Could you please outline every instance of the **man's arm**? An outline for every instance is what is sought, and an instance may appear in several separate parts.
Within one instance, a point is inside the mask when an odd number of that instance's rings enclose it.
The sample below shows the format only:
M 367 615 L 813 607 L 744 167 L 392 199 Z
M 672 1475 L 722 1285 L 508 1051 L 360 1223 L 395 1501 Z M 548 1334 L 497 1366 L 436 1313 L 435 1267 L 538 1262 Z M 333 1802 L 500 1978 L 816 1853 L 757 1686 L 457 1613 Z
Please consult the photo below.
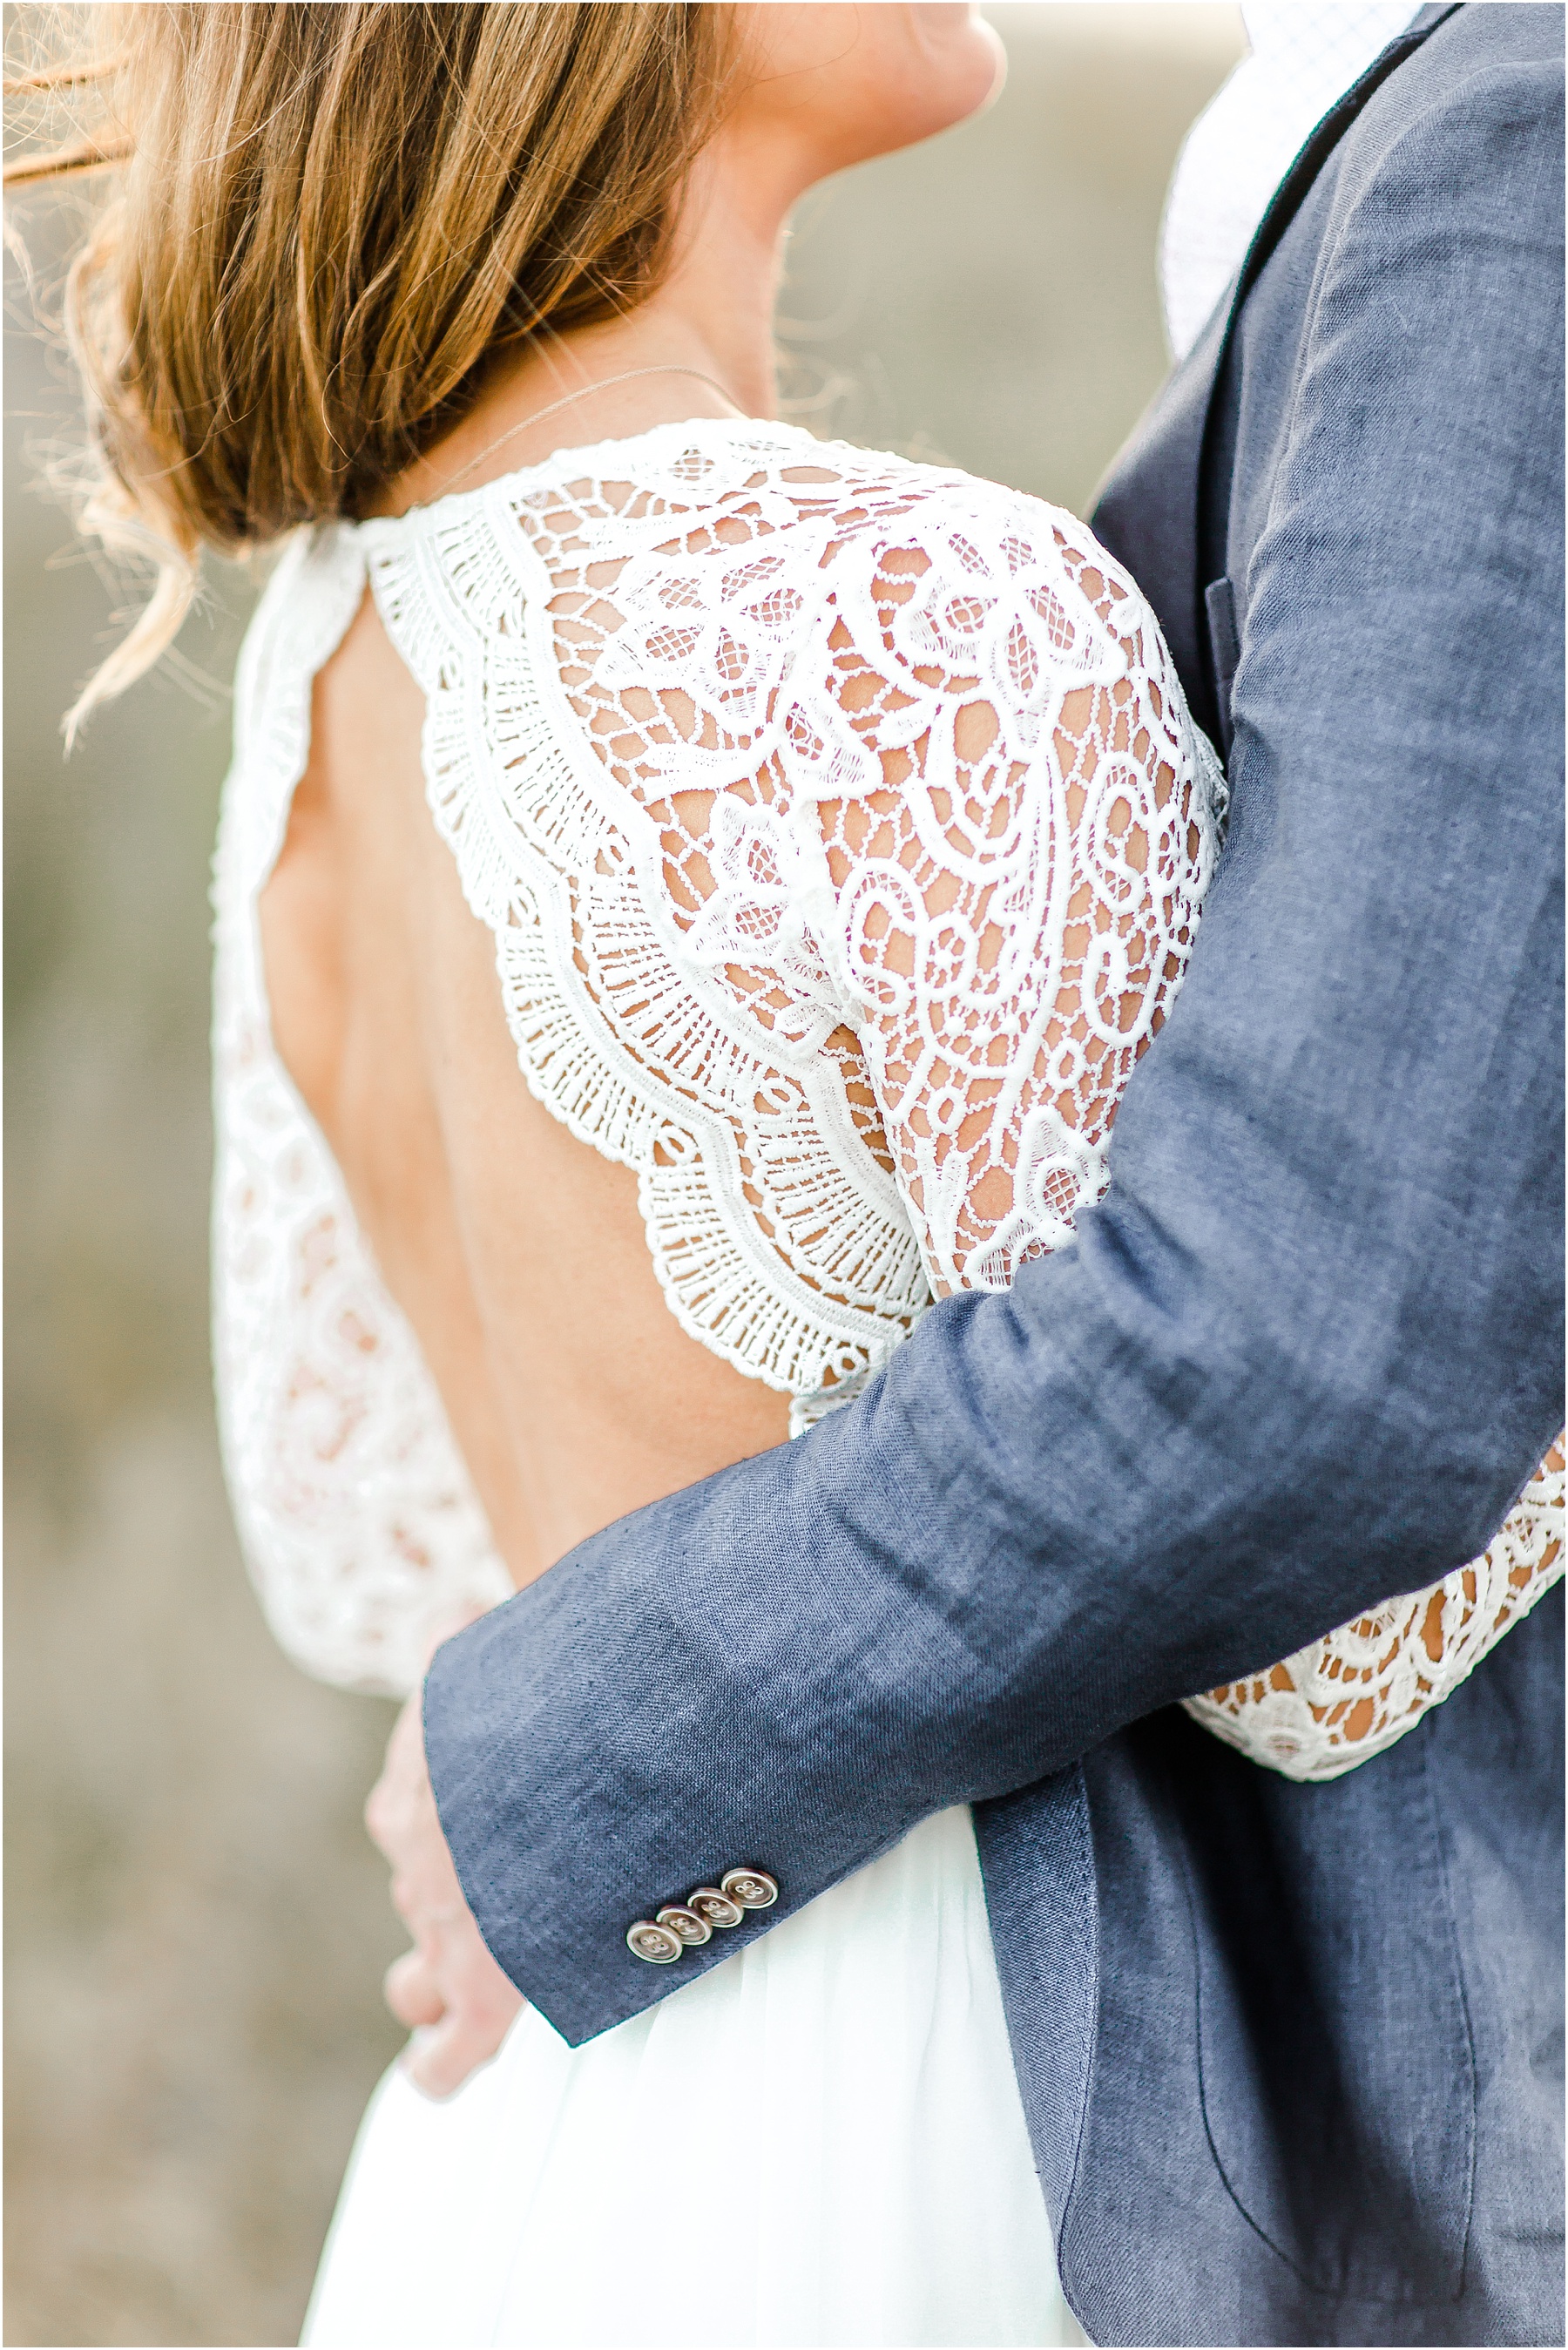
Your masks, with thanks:
M 628 1924 L 741 1863 L 773 1872 L 785 1916 L 940 1806 L 1028 1784 L 1147 1710 L 1287 1653 L 1392 1592 L 1428 1583 L 1480 1551 L 1561 1425 L 1561 65 L 1469 85 L 1388 152 L 1346 166 L 1318 265 L 1285 442 L 1245 555 L 1230 842 L 1180 1000 L 1123 1100 L 1107 1195 L 1066 1251 L 1024 1266 L 1012 1293 L 940 1304 L 862 1400 L 808 1436 L 614 1525 L 439 1653 L 426 1688 L 427 1745 L 440 1810 L 470 1905 L 505 1970 L 571 2042 L 593 2036 L 718 1960 L 762 1919 L 658 1970 L 627 1950 Z

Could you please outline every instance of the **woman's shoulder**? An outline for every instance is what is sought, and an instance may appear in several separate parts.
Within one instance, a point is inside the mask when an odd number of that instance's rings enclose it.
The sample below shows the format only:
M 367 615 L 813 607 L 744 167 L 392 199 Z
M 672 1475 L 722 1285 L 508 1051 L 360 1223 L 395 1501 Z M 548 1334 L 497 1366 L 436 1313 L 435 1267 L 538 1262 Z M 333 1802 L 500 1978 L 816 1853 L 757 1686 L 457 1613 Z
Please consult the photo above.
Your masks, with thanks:
M 1152 629 L 1136 587 L 1075 515 L 1037 496 L 959 469 L 838 441 L 820 441 L 798 427 L 759 421 L 712 420 L 661 426 L 635 438 L 564 452 L 481 494 L 511 507 L 551 574 L 614 583 L 618 603 L 644 603 L 674 629 L 722 614 L 732 632 L 802 644 L 827 606 L 857 639 L 896 637 L 909 660 L 971 672 L 981 653 L 1006 699 L 1062 682 L 1064 671 L 1102 679 L 1123 670 L 1134 641 Z
M 929 714 L 957 699 L 984 698 L 1023 743 L 1033 743 L 1075 686 L 1111 685 L 1132 671 L 1168 673 L 1158 625 L 1132 579 L 1075 514 L 1041 497 L 962 470 L 772 425 L 649 437 L 644 487 L 656 494 L 638 523 L 648 584 L 662 605 L 675 596 L 727 617 L 737 641 L 764 618 L 805 657 L 817 646 L 823 682 L 836 697 L 857 660 L 893 690 L 892 699 L 917 698 Z M 672 509 L 692 499 L 691 525 L 671 534 Z
M 561 450 L 539 463 L 358 528 L 370 546 L 391 546 L 410 533 L 447 536 L 501 504 L 531 520 L 553 515 L 580 523 L 596 536 L 617 525 L 645 539 L 665 527 L 663 545 L 680 534 L 689 552 L 708 552 L 721 567 L 736 546 L 760 537 L 786 558 L 793 547 L 814 562 L 833 561 L 894 536 L 925 539 L 970 575 L 989 561 L 1013 577 L 1031 548 L 1070 550 L 1077 559 L 1093 553 L 1108 576 L 1122 576 L 1075 515 L 1037 496 L 957 468 L 841 441 L 822 440 L 796 425 L 758 419 L 701 419 L 659 425 L 642 433 Z
M 1039 496 L 962 470 L 846 442 L 818 439 L 802 428 L 765 419 L 701 419 L 659 425 L 639 434 L 558 451 L 545 460 L 390 518 L 378 518 L 348 529 L 374 563 L 418 538 L 448 549 L 459 567 L 466 541 L 510 510 L 547 559 L 566 549 L 597 562 L 652 555 L 717 577 L 810 570 L 843 577 L 888 549 L 910 549 L 953 583 L 1027 598 L 1025 582 L 1049 572 L 1075 601 L 1082 592 L 1106 614 L 1137 594 L 1132 583 L 1077 516 Z
M 661 425 L 634 437 L 560 452 L 544 463 L 507 477 L 504 487 L 525 508 L 545 510 L 564 492 L 573 498 L 649 511 L 650 503 L 664 515 L 726 509 L 753 515 L 770 537 L 783 532 L 815 542 L 826 536 L 835 553 L 885 537 L 887 531 L 932 533 L 943 543 L 967 522 L 981 532 L 1012 571 L 1023 549 L 1040 540 L 1097 552 L 1111 573 L 1117 569 L 1077 516 L 1039 496 L 950 465 L 843 441 L 820 439 L 799 427 L 766 420 L 712 419 Z M 970 568 L 983 550 L 971 546 L 958 559 Z
M 1163 650 L 1138 592 L 1075 515 L 1037 497 L 961 471 L 753 420 L 697 420 L 571 450 L 476 488 L 345 534 L 360 546 L 382 618 L 427 692 L 479 662 L 492 699 L 511 677 L 525 699 L 554 673 L 581 723 L 635 727 L 655 764 L 653 703 L 676 716 L 668 757 L 694 771 L 746 760 L 772 733 L 838 743 L 850 767 L 972 702 L 987 704 L 1018 756 L 1032 756 L 1076 687 L 1116 686 L 1133 671 L 1164 672 Z
M 985 640 L 1001 639 L 992 681 L 1031 692 L 1035 683 L 1088 665 L 1097 675 L 1124 666 L 1130 646 L 1153 629 L 1149 613 L 1130 577 L 1073 512 L 1034 494 L 963 470 L 831 442 L 820 446 L 819 462 L 841 480 L 842 504 L 829 565 L 841 602 L 853 583 L 866 583 L 883 621 L 896 615 L 909 650 L 918 653 L 922 639 L 953 657 L 961 670 L 971 666 L 964 655 Z

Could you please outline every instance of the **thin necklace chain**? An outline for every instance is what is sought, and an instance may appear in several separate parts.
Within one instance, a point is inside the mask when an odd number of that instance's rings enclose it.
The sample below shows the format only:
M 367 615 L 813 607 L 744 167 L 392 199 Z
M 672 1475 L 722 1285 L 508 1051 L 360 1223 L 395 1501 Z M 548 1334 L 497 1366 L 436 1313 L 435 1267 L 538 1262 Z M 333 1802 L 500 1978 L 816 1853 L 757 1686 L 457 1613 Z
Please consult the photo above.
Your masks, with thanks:
M 739 416 L 745 413 L 723 385 L 711 377 L 693 368 L 672 364 L 633 369 L 580 388 L 511 426 L 448 479 L 439 494 L 444 495 L 515 435 L 544 421 L 586 396 L 634 380 L 659 375 L 678 374 L 696 379 L 718 392 Z

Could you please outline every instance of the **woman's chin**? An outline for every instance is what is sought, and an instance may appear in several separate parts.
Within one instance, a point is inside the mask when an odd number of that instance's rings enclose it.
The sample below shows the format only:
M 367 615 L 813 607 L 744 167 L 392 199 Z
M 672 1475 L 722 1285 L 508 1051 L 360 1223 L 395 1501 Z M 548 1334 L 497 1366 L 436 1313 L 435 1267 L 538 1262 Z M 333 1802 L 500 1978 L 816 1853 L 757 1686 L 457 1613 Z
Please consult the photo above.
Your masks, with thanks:
M 938 99 L 942 119 L 917 136 L 929 136 L 984 112 L 1001 95 L 1009 70 L 1006 49 L 998 29 L 972 5 L 949 5 L 947 0 L 932 0 L 932 4 L 911 6 L 912 31 L 921 46 L 925 76 Z

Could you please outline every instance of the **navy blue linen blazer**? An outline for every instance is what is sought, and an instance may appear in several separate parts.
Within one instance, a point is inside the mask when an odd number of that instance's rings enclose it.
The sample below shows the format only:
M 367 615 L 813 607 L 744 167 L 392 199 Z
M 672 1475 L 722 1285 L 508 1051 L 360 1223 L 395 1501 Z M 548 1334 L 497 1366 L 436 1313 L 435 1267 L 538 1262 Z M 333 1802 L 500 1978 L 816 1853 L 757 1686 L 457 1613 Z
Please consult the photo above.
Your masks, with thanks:
M 1153 600 L 1199 717 L 1230 746 L 1231 830 L 1182 993 L 1120 1108 L 1106 1198 L 1008 1292 L 939 1304 L 858 1403 L 788 1445 L 615 1524 L 437 1655 L 424 1700 L 431 1773 L 464 1887 L 491 1948 L 525 1993 L 574 2044 L 646 2008 L 735 1947 L 724 1937 L 663 1970 L 628 1951 L 627 1925 L 742 1862 L 774 1871 L 783 1898 L 740 1931 L 763 1932 L 948 1804 L 972 1802 L 1015 2059 L 1069 2301 L 1101 2344 L 1561 2343 L 1562 1600 L 1553 1594 L 1401 1744 L 1331 1785 L 1296 1786 L 1198 1731 L 1171 1701 L 1266 1662 L 1480 1553 L 1562 1425 L 1563 9 L 1549 5 L 1429 9 L 1327 121 L 1260 234 L 1236 302 L 1168 386 L 1107 487 L 1096 521 Z

